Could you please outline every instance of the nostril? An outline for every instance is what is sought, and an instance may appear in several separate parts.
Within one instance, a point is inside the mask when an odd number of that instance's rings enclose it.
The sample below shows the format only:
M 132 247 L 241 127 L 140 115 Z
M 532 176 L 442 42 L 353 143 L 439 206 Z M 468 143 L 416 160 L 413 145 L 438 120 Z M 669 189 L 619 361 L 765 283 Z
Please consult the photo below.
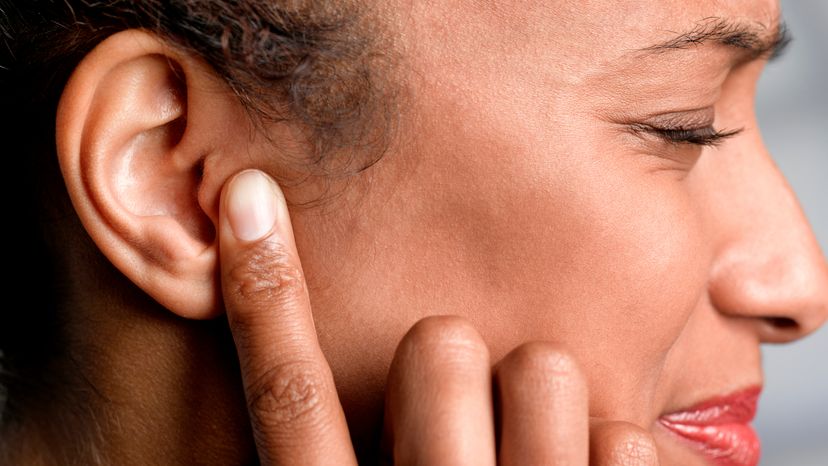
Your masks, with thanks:
M 802 336 L 802 327 L 800 323 L 794 319 L 786 317 L 776 316 L 771 316 L 762 318 L 764 322 L 761 340 L 766 343 L 788 343 Z
M 785 317 L 766 317 L 765 320 L 772 326 L 777 329 L 782 330 L 798 330 L 799 324 L 793 319 Z

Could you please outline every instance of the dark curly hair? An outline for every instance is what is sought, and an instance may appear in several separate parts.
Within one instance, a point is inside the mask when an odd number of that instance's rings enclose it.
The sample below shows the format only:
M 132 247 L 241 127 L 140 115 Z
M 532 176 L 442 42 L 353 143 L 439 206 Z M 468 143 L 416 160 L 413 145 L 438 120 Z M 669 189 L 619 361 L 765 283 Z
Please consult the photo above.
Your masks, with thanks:
M 24 415 L 28 406 L 66 388 L 52 385 L 46 374 L 59 372 L 67 337 L 60 307 L 67 277 L 61 277 L 57 256 L 65 244 L 56 244 L 49 227 L 59 222 L 77 222 L 65 192 L 54 152 L 54 128 L 57 103 L 68 77 L 80 60 L 108 35 L 130 28 L 140 28 L 156 34 L 175 47 L 200 56 L 224 79 L 256 122 L 292 120 L 304 127 L 314 147 L 308 166 L 323 167 L 332 154 L 349 160 L 335 164 L 357 172 L 371 165 L 382 155 L 392 119 L 394 96 L 386 73 L 390 60 L 380 44 L 384 36 L 375 17 L 359 1 L 289 0 L 0 0 L 0 103 L 6 118 L 1 127 L 7 173 L 13 174 L 13 181 L 3 182 L 6 189 L 11 188 L 8 214 L 16 223 L 6 243 L 25 253 L 6 262 L 13 278 L 4 281 L 6 299 L 18 295 L 24 307 L 15 308 L 6 303 L 0 314 L 0 418 L 7 422 Z M 22 291 L 34 288 L 40 291 L 21 296 Z

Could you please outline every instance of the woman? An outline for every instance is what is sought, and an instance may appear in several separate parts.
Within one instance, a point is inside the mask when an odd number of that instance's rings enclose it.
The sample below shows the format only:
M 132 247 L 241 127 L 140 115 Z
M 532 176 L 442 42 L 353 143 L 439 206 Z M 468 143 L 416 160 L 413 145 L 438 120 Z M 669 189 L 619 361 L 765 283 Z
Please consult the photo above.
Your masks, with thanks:
M 17 116 L 6 128 L 15 177 L 23 181 L 10 218 L 22 218 L 12 240 L 43 256 L 21 261 L 20 286 L 50 263 L 53 278 L 28 310 L 5 310 L 2 337 L 8 399 L 3 438 L 7 464 L 274 464 L 348 464 L 386 460 L 401 464 L 757 464 L 760 447 L 749 425 L 762 382 L 759 343 L 792 341 L 820 327 L 828 313 L 828 267 L 795 199 L 761 143 L 751 100 L 764 62 L 786 42 L 776 2 L 770 0 L 670 2 L 309 2 L 180 0 L 171 2 L 24 2 L 4 6 L 4 94 Z

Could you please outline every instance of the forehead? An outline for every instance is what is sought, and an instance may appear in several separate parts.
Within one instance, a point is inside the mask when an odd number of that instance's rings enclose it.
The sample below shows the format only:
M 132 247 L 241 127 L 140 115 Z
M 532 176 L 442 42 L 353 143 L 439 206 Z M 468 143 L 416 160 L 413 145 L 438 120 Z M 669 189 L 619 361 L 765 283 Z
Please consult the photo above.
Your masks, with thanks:
M 406 9 L 411 14 L 423 14 L 431 31 L 419 31 L 425 34 L 417 39 L 427 42 L 433 38 L 450 42 L 455 41 L 484 42 L 486 47 L 525 52 L 536 46 L 557 50 L 567 50 L 570 60 L 607 59 L 609 55 L 642 48 L 667 40 L 683 32 L 690 31 L 701 22 L 719 18 L 754 24 L 772 30 L 778 21 L 779 9 L 777 0 L 546 0 L 460 0 L 448 2 L 440 1 L 415 2 Z
M 610 26 L 613 31 L 644 31 L 662 28 L 666 32 L 671 32 L 669 28 L 712 17 L 725 17 L 742 19 L 770 26 L 779 14 L 778 0 L 560 0 L 463 0 L 458 2 L 446 2 L 448 7 L 464 17 L 485 16 L 504 27 L 526 25 L 530 23 L 538 25 L 564 24 L 574 26 L 581 32 L 580 26 Z

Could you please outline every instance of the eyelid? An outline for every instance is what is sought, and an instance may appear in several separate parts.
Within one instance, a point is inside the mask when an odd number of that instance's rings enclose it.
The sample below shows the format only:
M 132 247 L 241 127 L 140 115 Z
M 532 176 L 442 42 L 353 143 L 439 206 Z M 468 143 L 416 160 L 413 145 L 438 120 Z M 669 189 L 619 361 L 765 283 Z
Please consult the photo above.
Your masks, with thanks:
M 694 130 L 712 127 L 715 119 L 715 110 L 712 106 L 707 108 L 687 111 L 674 112 L 655 115 L 645 119 L 637 124 L 665 130 L 673 129 L 680 130 Z
M 711 125 L 701 128 L 662 128 L 644 124 L 633 124 L 629 126 L 633 132 L 637 134 L 643 133 L 658 137 L 663 141 L 672 144 L 689 144 L 699 146 L 717 146 L 725 140 L 738 134 L 743 130 L 743 128 L 732 130 L 717 130 Z

